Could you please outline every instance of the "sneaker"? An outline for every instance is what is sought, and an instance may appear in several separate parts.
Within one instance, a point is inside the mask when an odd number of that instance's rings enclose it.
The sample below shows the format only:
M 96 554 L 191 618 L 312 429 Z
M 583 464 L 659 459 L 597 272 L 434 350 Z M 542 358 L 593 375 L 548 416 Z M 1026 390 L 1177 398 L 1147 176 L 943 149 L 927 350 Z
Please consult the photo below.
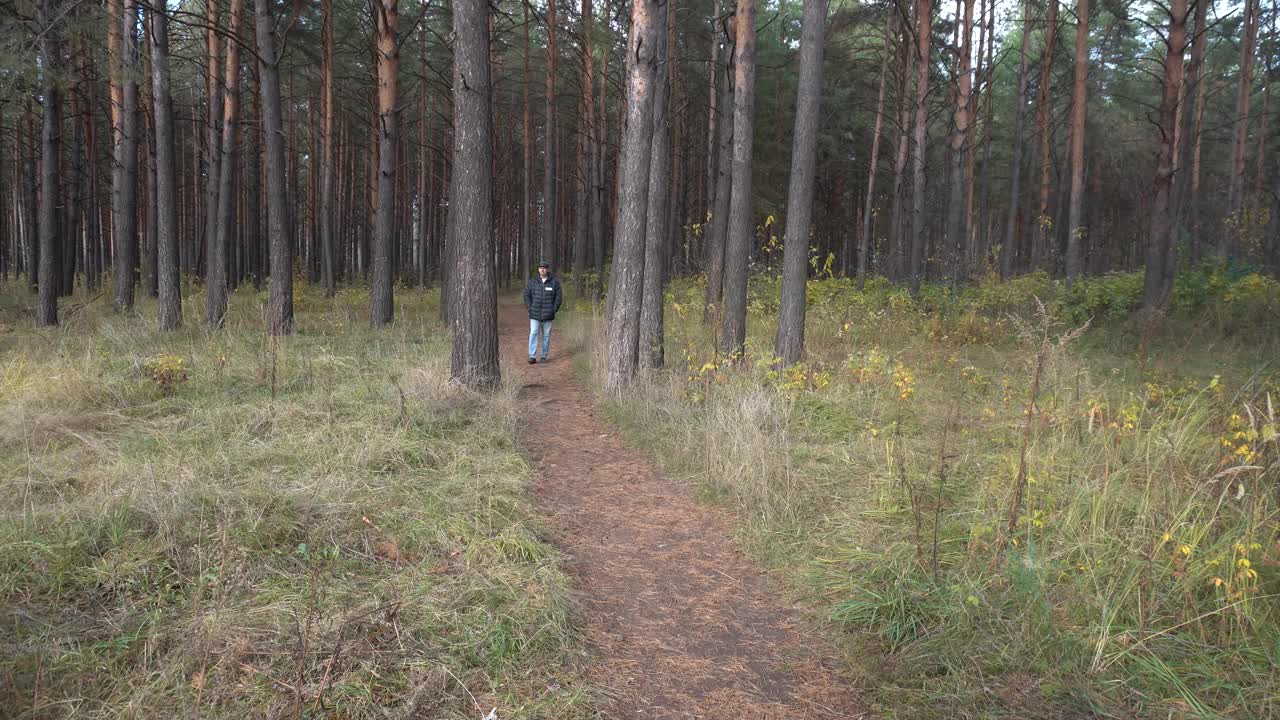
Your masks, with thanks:
M 537 362 L 536 358 L 532 357 L 530 357 L 528 361 L 529 364 L 534 364 Z
M 539 362 L 544 363 L 548 362 L 546 357 L 542 357 Z

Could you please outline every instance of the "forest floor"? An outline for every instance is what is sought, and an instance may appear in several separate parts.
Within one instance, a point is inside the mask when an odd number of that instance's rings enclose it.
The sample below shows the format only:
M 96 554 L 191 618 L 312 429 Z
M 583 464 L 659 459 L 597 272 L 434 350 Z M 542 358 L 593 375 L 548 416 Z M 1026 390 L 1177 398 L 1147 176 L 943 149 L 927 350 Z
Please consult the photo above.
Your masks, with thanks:
M 686 488 L 666 478 L 636 450 L 626 447 L 615 430 L 597 416 L 591 395 L 575 374 L 574 351 L 561 335 L 548 364 L 526 364 L 527 317 L 520 305 L 502 304 L 500 312 L 500 336 L 506 368 L 518 379 L 527 417 L 522 440 L 541 463 L 533 486 L 548 515 L 555 543 L 568 555 L 586 638 L 596 655 L 588 679 L 608 693 L 608 715 L 626 718 L 858 718 L 864 706 L 837 653 L 802 629 L 798 612 L 771 593 L 764 572 L 740 552 L 731 538 L 732 519 L 727 513 L 691 499 Z
M 210 332 L 200 318 L 204 299 L 197 288 L 185 288 L 186 322 L 177 333 L 156 332 L 154 300 L 140 298 L 137 314 L 115 315 L 108 299 L 73 298 L 58 329 L 32 330 L 26 307 L 34 297 L 15 284 L 0 290 L 0 720 L 116 720 L 127 717 L 479 720 L 494 710 L 500 720 L 598 720 L 595 691 L 580 681 L 583 654 L 560 552 L 551 546 L 532 492 L 533 465 L 515 440 L 522 403 L 509 383 L 496 393 L 473 393 L 449 382 L 449 336 L 440 329 L 436 292 L 398 292 L 395 326 L 369 329 L 367 288 L 344 289 L 333 300 L 304 285 L 295 297 L 299 332 L 273 342 L 262 334 L 265 294 L 244 286 L 234 293 L 225 329 Z
M 1255 275 L 1232 278 L 1212 267 L 1185 275 L 1169 318 L 1145 318 L 1134 310 L 1141 274 L 1093 278 L 1068 294 L 1043 275 L 961 289 L 925 287 L 918 299 L 880 280 L 861 291 L 845 279 L 810 282 L 805 361 L 783 369 L 773 358 L 779 291 L 776 275 L 754 276 L 748 294 L 747 351 L 734 363 L 716 353 L 718 323 L 702 320 L 703 285 L 697 278 L 672 282 L 664 321 L 666 371 L 642 373 L 618 398 L 593 392 L 596 416 L 680 490 L 671 495 L 724 513 L 726 532 L 813 634 L 836 649 L 867 717 L 948 720 L 1127 718 L 1189 720 L 1280 717 L 1280 602 L 1280 514 L 1276 502 L 1280 337 L 1272 320 L 1280 291 Z M 594 391 L 603 384 L 604 321 L 585 298 L 561 322 L 559 340 L 578 346 L 576 373 Z M 587 490 L 570 507 L 592 507 Z

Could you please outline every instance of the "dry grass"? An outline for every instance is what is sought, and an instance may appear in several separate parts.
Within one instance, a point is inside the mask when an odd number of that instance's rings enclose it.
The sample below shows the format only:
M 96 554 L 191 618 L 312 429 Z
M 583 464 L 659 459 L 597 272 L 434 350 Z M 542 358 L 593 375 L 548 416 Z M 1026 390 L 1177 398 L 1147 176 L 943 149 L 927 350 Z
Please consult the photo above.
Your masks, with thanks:
M 305 291 L 298 299 L 299 334 L 273 343 L 262 334 L 262 295 L 238 291 L 226 330 L 209 334 L 198 320 L 202 296 L 187 297 L 187 329 L 165 336 L 152 330 L 153 307 L 141 306 L 141 317 L 113 318 L 102 299 L 81 309 L 59 330 L 36 333 L 16 311 L 0 316 L 0 631 L 0 716 L 18 718 L 216 717 L 479 718 L 496 706 L 501 718 L 594 718 L 592 693 L 578 681 L 577 650 L 560 558 L 544 540 L 527 492 L 530 467 L 513 442 L 518 406 L 513 387 L 491 397 L 471 394 L 447 383 L 447 346 L 431 296 L 404 290 L 398 297 L 398 324 L 382 332 L 366 330 L 365 294 L 352 289 L 331 302 Z
M 855 662 L 871 672 L 876 716 L 924 718 L 1056 717 L 1250 718 L 1280 715 L 1280 468 L 1274 404 L 1279 402 L 1274 324 L 1265 313 L 1230 323 L 1182 315 L 1150 329 L 1114 314 L 1054 356 L 1033 412 L 1028 409 L 1037 347 L 1020 343 L 1007 311 L 1025 312 L 1027 303 L 948 302 L 945 291 L 931 289 L 920 302 L 880 287 L 861 295 L 835 281 L 811 284 L 807 365 L 782 371 L 771 365 L 777 284 L 761 278 L 752 289 L 747 363 L 729 369 L 714 356 L 711 331 L 700 324 L 700 286 L 678 283 L 668 308 L 668 372 L 643 379 L 622 401 L 606 403 L 611 416 L 670 473 L 737 511 L 743 543 L 783 572 L 794 592 L 835 630 L 876 642 L 878 654 Z M 1080 324 L 1070 305 L 1052 304 L 1050 338 Z M 1025 494 L 1012 506 L 1025 430 L 1029 429 Z M 594 327 L 579 319 L 575 341 L 592 342 Z M 990 286 L 981 291 L 998 299 L 1018 293 Z

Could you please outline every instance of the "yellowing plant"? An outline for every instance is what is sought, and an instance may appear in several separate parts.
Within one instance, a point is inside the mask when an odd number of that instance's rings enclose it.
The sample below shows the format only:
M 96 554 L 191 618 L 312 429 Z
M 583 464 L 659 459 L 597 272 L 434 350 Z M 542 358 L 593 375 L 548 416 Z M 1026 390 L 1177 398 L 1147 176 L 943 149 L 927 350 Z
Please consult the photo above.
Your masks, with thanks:
M 183 358 L 169 354 L 159 354 L 145 360 L 143 366 L 144 371 L 151 380 L 166 394 L 172 394 L 178 386 L 188 380 Z
M 914 379 L 910 370 L 900 363 L 895 363 L 893 374 L 893 383 L 898 392 L 899 399 L 905 401 L 910 399 L 914 393 Z

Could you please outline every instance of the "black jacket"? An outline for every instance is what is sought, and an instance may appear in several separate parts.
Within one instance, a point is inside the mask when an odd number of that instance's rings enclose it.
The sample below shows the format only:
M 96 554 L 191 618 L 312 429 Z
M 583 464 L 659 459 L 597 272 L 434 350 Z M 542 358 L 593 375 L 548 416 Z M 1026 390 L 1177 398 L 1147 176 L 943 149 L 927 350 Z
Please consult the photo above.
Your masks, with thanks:
M 526 286 L 523 297 L 530 319 L 541 321 L 552 321 L 562 305 L 562 291 L 560 281 L 553 275 L 549 274 L 545 282 L 538 276 L 531 277 Z

